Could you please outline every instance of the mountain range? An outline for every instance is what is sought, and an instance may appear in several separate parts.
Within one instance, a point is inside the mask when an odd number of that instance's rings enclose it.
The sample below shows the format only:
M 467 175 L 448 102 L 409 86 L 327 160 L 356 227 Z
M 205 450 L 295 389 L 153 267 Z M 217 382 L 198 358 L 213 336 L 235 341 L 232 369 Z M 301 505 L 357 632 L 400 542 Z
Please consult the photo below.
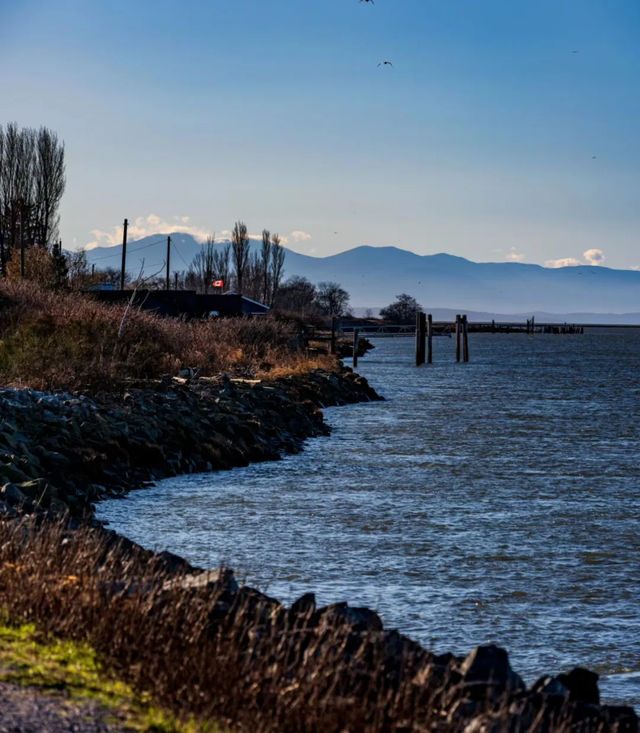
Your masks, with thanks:
M 356 313 L 368 308 L 375 311 L 393 301 L 398 294 L 407 293 L 415 297 L 425 310 L 436 314 L 443 311 L 477 313 L 486 319 L 506 320 L 519 314 L 535 315 L 540 320 L 566 320 L 574 322 L 640 323 L 640 271 L 612 269 L 600 266 L 579 266 L 547 268 L 538 265 L 509 262 L 479 263 L 448 254 L 421 255 L 394 247 L 360 246 L 328 257 L 313 257 L 286 249 L 285 278 L 302 275 L 312 282 L 335 281 L 348 291 Z M 145 275 L 162 270 L 166 255 L 166 235 L 152 235 L 127 245 L 127 271 L 135 275 L 141 270 L 143 258 Z M 190 234 L 172 233 L 171 271 L 185 270 L 202 246 Z M 92 249 L 87 252 L 88 263 L 100 268 L 120 268 L 122 245 Z M 252 241 L 251 247 L 259 247 L 259 243 Z

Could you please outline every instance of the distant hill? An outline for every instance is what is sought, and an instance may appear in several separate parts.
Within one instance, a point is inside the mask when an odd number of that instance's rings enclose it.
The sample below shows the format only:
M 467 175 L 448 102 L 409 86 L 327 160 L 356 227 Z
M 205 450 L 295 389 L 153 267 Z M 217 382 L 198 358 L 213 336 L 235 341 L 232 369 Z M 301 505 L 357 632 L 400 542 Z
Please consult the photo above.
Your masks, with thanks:
M 361 246 L 329 257 L 312 257 L 286 249 L 285 278 L 296 275 L 305 277 L 315 283 L 328 280 L 337 281 L 350 293 L 352 305 L 359 309 L 370 308 L 375 311 L 393 301 L 398 294 L 405 292 L 415 297 L 425 309 L 435 313 L 449 308 L 453 312 L 482 313 L 483 317 L 473 320 L 507 320 L 515 314 L 535 314 L 539 320 L 566 320 L 574 322 L 611 322 L 640 323 L 640 271 L 618 270 L 602 267 L 582 266 L 551 269 L 536 265 L 506 262 L 478 263 L 448 254 L 420 255 L 394 247 Z M 166 235 L 154 235 L 127 245 L 127 271 L 137 273 L 144 257 L 146 274 L 150 274 L 161 268 L 166 254 Z M 201 246 L 190 234 L 172 234 L 172 271 L 185 270 Z M 87 253 L 89 263 L 101 267 L 120 267 L 121 245 L 94 249 Z

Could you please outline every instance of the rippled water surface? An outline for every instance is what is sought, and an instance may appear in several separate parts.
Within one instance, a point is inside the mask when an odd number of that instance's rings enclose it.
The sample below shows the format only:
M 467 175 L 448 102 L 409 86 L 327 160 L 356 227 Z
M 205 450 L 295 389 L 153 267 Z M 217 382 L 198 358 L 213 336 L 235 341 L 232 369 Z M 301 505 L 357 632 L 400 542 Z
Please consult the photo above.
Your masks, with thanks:
M 514 668 L 531 682 L 539 672 L 557 672 L 579 664 L 601 672 L 603 699 L 640 705 L 640 625 L 638 621 L 640 568 L 640 330 L 619 330 L 574 336 L 470 335 L 471 364 L 455 364 L 452 339 L 435 338 L 435 364 L 417 369 L 412 363 L 414 346 L 409 338 L 380 339 L 358 368 L 388 401 L 326 409 L 333 435 L 309 441 L 303 454 L 231 471 L 174 478 L 99 507 L 99 516 L 114 528 L 146 546 L 174 551 L 203 566 L 232 565 L 247 581 L 288 602 L 312 589 L 321 603 L 344 600 L 377 608 L 388 628 L 396 627 L 435 650 L 465 653 L 479 643 L 495 642 L 507 648 Z

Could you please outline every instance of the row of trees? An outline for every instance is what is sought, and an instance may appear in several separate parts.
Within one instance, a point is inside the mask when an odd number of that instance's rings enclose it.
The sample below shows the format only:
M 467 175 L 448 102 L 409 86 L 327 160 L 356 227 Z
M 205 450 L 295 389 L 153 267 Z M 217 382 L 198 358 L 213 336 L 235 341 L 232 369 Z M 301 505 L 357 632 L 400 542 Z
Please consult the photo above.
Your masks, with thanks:
M 283 283 L 285 252 L 278 234 L 271 234 L 266 228 L 262 233 L 262 240 L 259 248 L 251 248 L 246 225 L 240 220 L 234 226 L 230 242 L 215 244 L 215 235 L 208 238 L 201 250 L 194 258 L 188 270 L 180 279 L 180 285 L 207 293 L 213 281 L 222 280 L 227 289 L 232 289 L 278 310 L 293 312 L 304 317 L 344 315 L 348 313 L 349 295 L 337 282 L 322 282 L 315 285 L 304 277 L 293 277 Z
M 336 282 L 321 282 L 316 286 L 304 277 L 295 276 L 288 279 L 280 288 L 274 301 L 274 307 L 279 310 L 293 312 L 305 318 L 312 318 L 316 316 L 334 316 L 349 315 L 349 294 Z
M 215 235 L 208 238 L 202 249 L 194 258 L 185 276 L 185 284 L 207 294 L 213 281 L 222 280 L 227 289 L 233 289 L 251 298 L 272 306 L 280 288 L 284 270 L 285 252 L 278 234 L 271 234 L 267 229 L 263 230 L 260 250 L 252 252 L 245 222 L 237 221 L 234 226 L 230 243 L 215 245 Z
M 0 274 L 7 275 L 7 264 L 16 251 L 37 247 L 48 250 L 58 238 L 59 206 L 65 187 L 65 165 L 64 146 L 54 132 L 45 127 L 19 129 L 16 123 L 9 123 L 6 127 L 0 126 Z

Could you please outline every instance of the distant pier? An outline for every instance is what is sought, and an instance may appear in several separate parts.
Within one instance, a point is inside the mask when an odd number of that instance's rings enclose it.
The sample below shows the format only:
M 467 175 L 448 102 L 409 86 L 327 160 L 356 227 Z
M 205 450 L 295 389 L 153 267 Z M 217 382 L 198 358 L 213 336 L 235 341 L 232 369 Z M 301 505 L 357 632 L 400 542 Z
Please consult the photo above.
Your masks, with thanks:
M 550 334 L 584 334 L 584 327 L 592 327 L 579 324 L 557 323 L 537 323 L 532 319 L 526 322 L 467 322 L 468 333 L 514 333 L 537 334 L 541 333 Z M 343 320 L 340 329 L 342 333 L 352 333 L 356 328 L 361 336 L 389 337 L 402 336 L 413 336 L 416 332 L 416 324 L 392 324 L 388 323 L 380 324 L 364 319 Z M 456 321 L 432 321 L 432 334 L 440 336 L 453 336 L 455 333 Z M 607 327 L 599 324 L 593 327 Z

